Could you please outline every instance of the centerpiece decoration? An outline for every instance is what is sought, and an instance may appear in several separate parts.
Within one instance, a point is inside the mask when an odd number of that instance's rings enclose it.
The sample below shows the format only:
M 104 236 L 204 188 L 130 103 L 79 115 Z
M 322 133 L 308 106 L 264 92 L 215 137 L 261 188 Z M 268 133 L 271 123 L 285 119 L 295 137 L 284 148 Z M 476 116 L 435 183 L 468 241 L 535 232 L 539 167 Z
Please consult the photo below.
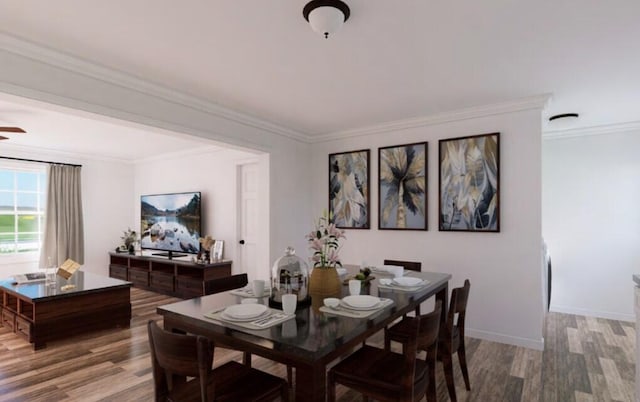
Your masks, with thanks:
M 340 297 L 342 292 L 342 284 L 338 274 L 336 268 L 342 266 L 339 258 L 340 244 L 340 240 L 345 238 L 344 231 L 338 228 L 331 221 L 332 216 L 325 210 L 322 215 L 317 221 L 314 229 L 306 236 L 312 256 L 313 268 L 309 280 L 309 292 L 312 298 L 316 297 L 321 303 L 323 298 L 328 297 Z

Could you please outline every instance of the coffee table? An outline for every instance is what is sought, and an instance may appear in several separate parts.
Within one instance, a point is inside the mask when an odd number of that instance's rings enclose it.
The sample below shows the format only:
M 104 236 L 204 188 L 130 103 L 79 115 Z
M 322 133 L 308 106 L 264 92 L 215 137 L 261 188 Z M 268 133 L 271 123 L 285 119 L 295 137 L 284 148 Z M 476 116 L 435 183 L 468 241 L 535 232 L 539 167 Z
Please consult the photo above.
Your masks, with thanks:
M 49 340 L 63 339 L 79 333 L 118 326 L 128 328 L 131 321 L 130 282 L 78 270 L 69 280 L 56 276 L 56 282 L 51 284 L 40 282 L 16 285 L 12 278 L 0 281 L 1 315 L 0 323 L 33 344 L 34 350 L 44 348 Z

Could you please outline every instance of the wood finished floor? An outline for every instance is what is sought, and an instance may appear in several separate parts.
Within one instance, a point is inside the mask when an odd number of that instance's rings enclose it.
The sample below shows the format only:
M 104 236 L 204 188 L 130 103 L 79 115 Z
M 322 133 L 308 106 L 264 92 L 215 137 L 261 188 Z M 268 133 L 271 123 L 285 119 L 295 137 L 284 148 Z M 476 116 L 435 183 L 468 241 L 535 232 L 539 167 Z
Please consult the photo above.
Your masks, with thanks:
M 635 349 L 635 331 L 633 323 L 554 313 L 548 316 L 546 327 L 546 348 L 544 352 L 475 339 L 467 338 L 467 354 L 472 391 L 465 390 L 457 361 L 454 366 L 458 401 L 542 401 L 634 401 Z M 49 343 L 46 349 L 34 352 L 30 346 L 5 328 L 0 328 L 0 401 L 153 401 L 153 393 L 146 327 L 147 319 L 161 319 L 155 312 L 156 306 L 172 302 L 178 299 L 132 288 L 133 317 L 130 330 L 113 329 L 75 337 L 68 340 Z M 254 367 L 285 377 L 287 372 L 282 365 L 254 356 Z M 230 360 L 241 360 L 241 353 L 217 348 L 215 365 Z M 437 372 L 438 401 L 449 401 L 440 363 Z M 339 386 L 338 401 L 360 401 L 360 395 Z M 378 335 L 368 340 L 369 344 L 381 343 L 382 337 Z

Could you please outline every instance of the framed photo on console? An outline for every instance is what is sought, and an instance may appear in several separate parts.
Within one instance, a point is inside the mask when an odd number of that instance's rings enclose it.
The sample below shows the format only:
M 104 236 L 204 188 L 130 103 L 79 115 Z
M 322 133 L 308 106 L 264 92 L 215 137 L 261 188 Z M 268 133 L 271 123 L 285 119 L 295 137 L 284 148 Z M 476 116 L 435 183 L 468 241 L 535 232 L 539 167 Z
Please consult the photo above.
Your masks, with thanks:
M 383 230 L 427 230 L 427 176 L 428 142 L 417 143 L 378 148 L 378 177 L 379 183 L 378 190 L 379 202 L 378 229 Z
M 370 223 L 369 213 L 370 209 L 369 182 L 369 166 L 370 150 L 363 150 L 329 154 L 329 211 L 335 225 L 340 228 L 359 229 L 370 229 Z
M 499 175 L 499 164 L 500 160 L 499 133 L 486 134 L 439 140 L 439 231 L 496 232 L 500 232 Z

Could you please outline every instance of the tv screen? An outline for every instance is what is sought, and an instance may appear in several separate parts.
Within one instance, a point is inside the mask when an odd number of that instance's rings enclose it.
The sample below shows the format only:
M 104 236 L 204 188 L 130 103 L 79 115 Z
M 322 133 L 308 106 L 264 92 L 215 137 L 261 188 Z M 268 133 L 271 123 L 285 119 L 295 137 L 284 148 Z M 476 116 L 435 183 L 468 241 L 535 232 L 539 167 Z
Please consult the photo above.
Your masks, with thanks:
M 166 251 L 155 255 L 178 256 L 172 252 L 199 253 L 199 240 L 201 232 L 201 192 L 190 192 L 188 193 L 178 193 L 141 196 L 141 248 Z

